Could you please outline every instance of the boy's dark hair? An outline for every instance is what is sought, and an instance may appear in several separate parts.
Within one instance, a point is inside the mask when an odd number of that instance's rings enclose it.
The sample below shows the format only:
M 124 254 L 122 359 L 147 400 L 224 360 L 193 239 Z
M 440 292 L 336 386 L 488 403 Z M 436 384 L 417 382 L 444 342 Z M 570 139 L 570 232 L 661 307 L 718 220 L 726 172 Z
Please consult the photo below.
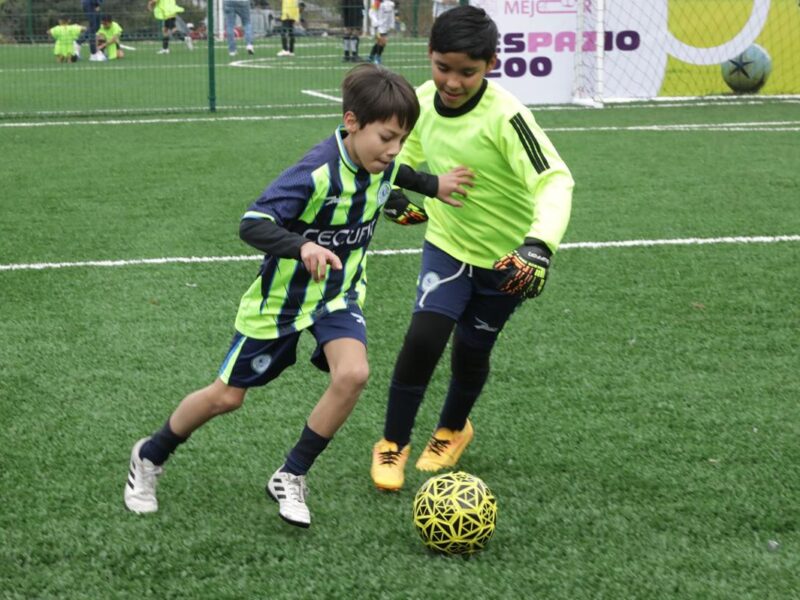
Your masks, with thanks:
M 376 121 L 386 121 L 396 116 L 401 127 L 410 131 L 419 119 L 420 107 L 416 94 L 412 86 L 401 76 L 376 65 L 364 63 L 351 69 L 342 83 L 343 105 L 343 113 L 350 111 L 354 113 L 361 127 Z
M 474 60 L 490 61 L 497 51 L 498 35 L 497 25 L 483 9 L 468 5 L 460 5 L 441 14 L 434 22 L 429 39 L 429 50 L 443 54 L 453 52 L 464 53 Z

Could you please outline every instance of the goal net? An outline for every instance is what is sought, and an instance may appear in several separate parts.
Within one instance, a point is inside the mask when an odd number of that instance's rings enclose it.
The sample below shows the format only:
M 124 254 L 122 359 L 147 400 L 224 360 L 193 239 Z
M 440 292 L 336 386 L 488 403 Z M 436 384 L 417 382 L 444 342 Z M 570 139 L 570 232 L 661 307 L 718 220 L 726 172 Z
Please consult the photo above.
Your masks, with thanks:
M 577 12 L 577 38 L 580 48 L 576 48 L 573 97 L 576 102 L 597 105 L 612 101 L 666 97 L 692 97 L 733 93 L 722 77 L 720 64 L 738 56 L 754 43 L 765 49 L 771 58 L 772 70 L 760 93 L 770 95 L 800 95 L 800 6 L 797 0 L 638 0 L 634 2 L 622 0 L 573 0 L 561 3 L 574 5 Z

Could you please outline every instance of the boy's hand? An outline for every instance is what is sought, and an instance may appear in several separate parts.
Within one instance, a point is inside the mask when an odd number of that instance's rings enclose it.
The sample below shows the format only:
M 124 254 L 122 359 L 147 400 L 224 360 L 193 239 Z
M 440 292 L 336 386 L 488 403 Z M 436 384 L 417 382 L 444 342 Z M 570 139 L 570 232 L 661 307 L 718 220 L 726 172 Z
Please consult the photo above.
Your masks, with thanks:
M 545 283 L 550 262 L 551 252 L 544 242 L 529 237 L 524 244 L 495 262 L 494 269 L 507 273 L 498 286 L 499 290 L 512 295 L 519 295 L 525 298 L 534 298 L 542 292 Z
M 335 254 L 329 250 L 313 242 L 307 242 L 302 245 L 300 249 L 300 259 L 315 282 L 319 282 L 325 279 L 328 265 L 334 270 L 341 270 L 343 267 L 340 258 Z
M 436 197 L 443 202 L 455 207 L 460 207 L 464 204 L 457 199 L 453 198 L 452 194 L 457 193 L 464 197 L 468 196 L 464 186 L 472 187 L 474 175 L 467 167 L 459 166 L 444 174 L 438 176 L 439 184 L 438 192 Z
M 399 190 L 396 189 L 391 191 L 388 199 L 383 208 L 383 212 L 386 217 L 392 221 L 401 225 L 413 225 L 425 222 L 428 218 L 423 208 L 413 203 Z

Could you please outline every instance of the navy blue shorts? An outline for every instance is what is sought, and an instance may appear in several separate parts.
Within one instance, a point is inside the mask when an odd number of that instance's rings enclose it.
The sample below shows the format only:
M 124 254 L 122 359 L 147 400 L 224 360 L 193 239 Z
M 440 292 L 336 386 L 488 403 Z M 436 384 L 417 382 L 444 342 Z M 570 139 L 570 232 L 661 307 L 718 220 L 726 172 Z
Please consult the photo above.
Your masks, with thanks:
M 296 362 L 296 349 L 302 330 L 276 339 L 263 340 L 247 337 L 238 332 L 233 337 L 229 351 L 218 373 L 219 378 L 225 383 L 234 387 L 247 388 L 261 386 L 276 378 L 284 370 Z M 342 338 L 353 338 L 367 345 L 365 320 L 361 310 L 356 304 L 345 309 L 336 311 L 325 315 L 308 328 L 316 340 L 317 344 L 310 361 L 322 371 L 330 371 L 323 349 L 325 343 Z
M 427 241 L 424 243 L 414 312 L 427 311 L 445 315 L 456 321 L 456 333 L 466 342 L 475 347 L 488 349 L 492 347 L 508 319 L 524 299 L 520 296 L 509 295 L 496 289 L 505 275 L 500 272 L 463 263 Z

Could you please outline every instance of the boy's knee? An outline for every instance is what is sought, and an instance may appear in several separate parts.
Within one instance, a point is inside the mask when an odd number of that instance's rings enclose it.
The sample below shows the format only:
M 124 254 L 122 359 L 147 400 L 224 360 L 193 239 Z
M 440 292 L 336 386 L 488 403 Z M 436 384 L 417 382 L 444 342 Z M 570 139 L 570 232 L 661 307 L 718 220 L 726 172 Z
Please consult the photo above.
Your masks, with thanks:
M 223 413 L 239 409 L 243 404 L 245 396 L 245 390 L 224 384 L 214 398 L 214 403 L 216 406 L 216 412 Z
M 338 369 L 337 372 L 332 374 L 332 381 L 333 385 L 351 393 L 360 393 L 366 385 L 369 377 L 369 367 L 367 363 L 356 365 L 351 365 Z

